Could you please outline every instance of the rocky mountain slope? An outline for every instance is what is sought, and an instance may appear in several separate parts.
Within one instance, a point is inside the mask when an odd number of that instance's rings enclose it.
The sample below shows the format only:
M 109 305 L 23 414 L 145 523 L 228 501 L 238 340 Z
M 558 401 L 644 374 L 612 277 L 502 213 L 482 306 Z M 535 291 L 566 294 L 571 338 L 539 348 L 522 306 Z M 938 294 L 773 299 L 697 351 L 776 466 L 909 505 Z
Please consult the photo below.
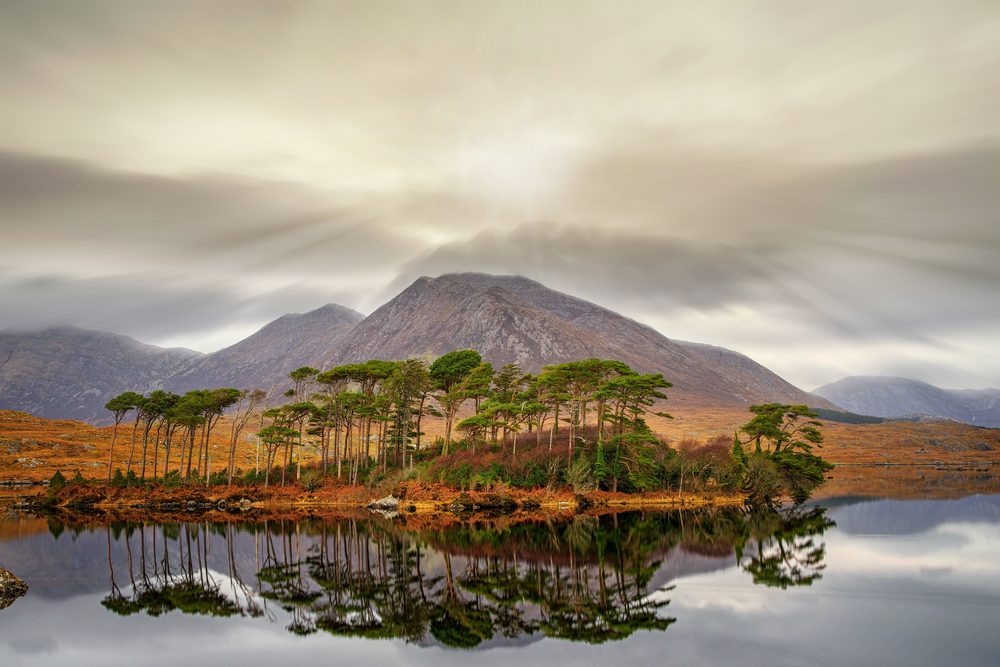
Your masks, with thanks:
M 289 371 L 306 364 L 324 368 L 335 364 L 381 358 L 433 357 L 455 349 L 474 348 L 495 365 L 517 361 L 526 371 L 537 372 L 543 365 L 590 357 L 616 358 L 643 372 L 662 372 L 674 385 L 670 404 L 744 406 L 752 402 L 777 401 L 829 406 L 825 400 L 798 389 L 744 355 L 723 348 L 671 340 L 651 328 L 599 306 L 550 289 L 523 277 L 476 274 L 452 274 L 434 278 L 422 278 L 366 318 L 353 310 L 331 304 L 307 313 L 284 315 L 241 342 L 207 356 L 187 350 L 166 350 L 117 335 L 65 327 L 32 334 L 0 333 L 0 409 L 22 410 L 45 417 L 102 420 L 108 417 L 102 406 L 111 396 L 126 390 L 146 391 L 161 387 L 180 392 L 195 388 L 230 386 L 241 388 L 282 389 Z
M 949 390 L 908 378 L 874 376 L 853 376 L 816 388 L 815 393 L 852 412 L 881 417 L 927 416 L 949 419 L 973 425 L 1000 427 L 1000 390 L 994 389 L 978 390 Z
M 641 372 L 662 372 L 674 385 L 670 400 L 717 404 L 744 404 L 768 400 L 826 405 L 826 401 L 798 389 L 747 357 L 723 348 L 671 340 L 651 328 L 589 302 L 553 290 L 523 277 L 464 273 L 419 279 L 359 324 L 332 349 L 326 364 L 362 361 L 371 358 L 399 359 L 414 356 L 433 357 L 454 349 L 474 348 L 495 365 L 514 362 L 535 373 L 544 365 L 589 357 L 618 358 Z
M 142 343 L 125 336 L 64 326 L 31 333 L 0 332 L 0 409 L 15 409 L 46 417 L 91 420 L 107 416 L 103 406 L 112 396 L 127 390 L 145 391 L 160 386 L 173 374 L 202 355 L 187 349 L 166 349 Z
M 320 308 L 303 314 L 287 314 L 271 322 L 249 337 L 229 347 L 198 359 L 172 376 L 167 383 L 168 388 L 179 393 L 197 388 L 229 386 L 240 388 L 261 388 L 267 390 L 284 382 L 289 371 L 305 365 L 321 366 L 326 355 L 333 345 L 365 317 L 360 313 L 337 304 L 328 304 Z

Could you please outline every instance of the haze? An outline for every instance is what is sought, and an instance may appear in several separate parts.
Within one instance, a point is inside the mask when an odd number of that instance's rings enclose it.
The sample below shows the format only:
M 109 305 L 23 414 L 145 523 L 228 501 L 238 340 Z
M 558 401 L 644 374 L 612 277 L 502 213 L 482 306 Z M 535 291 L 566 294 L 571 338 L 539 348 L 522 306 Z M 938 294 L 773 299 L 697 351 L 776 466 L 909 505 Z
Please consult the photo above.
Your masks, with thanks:
M 30 329 L 65 323 L 128 334 L 147 342 L 210 351 L 236 341 L 277 316 L 336 302 L 368 313 L 418 276 L 470 270 L 524 275 L 648 323 L 668 336 L 738 349 L 806 389 L 851 374 L 903 375 L 946 386 L 980 387 L 1000 385 L 1000 92 L 1000 6 L 995 2 L 685 3 L 239 2 L 3 2 L 0 18 L 0 328 Z

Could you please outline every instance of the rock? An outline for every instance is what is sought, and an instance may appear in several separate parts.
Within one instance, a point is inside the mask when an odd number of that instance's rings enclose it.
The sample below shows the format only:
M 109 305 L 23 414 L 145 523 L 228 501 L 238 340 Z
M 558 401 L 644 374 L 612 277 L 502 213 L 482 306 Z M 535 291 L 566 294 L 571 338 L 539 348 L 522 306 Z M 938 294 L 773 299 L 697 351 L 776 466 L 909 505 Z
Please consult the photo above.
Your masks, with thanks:
M 396 510 L 400 504 L 400 500 L 391 495 L 369 503 L 368 508 L 374 510 Z
M 16 599 L 26 594 L 29 587 L 24 581 L 20 579 L 4 568 L 0 568 L 0 610 L 4 609 L 12 604 Z

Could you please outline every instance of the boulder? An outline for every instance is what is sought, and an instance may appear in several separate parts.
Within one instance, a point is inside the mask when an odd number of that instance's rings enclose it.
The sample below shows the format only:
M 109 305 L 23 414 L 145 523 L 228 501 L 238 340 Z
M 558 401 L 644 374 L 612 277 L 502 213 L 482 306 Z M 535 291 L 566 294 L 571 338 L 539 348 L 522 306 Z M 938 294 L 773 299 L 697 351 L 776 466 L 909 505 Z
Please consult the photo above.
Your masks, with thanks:
M 369 503 L 368 508 L 374 510 L 396 510 L 400 504 L 400 500 L 391 495 Z
M 4 609 L 12 604 L 16 599 L 26 594 L 28 590 L 28 585 L 22 580 L 4 568 L 0 568 L 0 610 Z

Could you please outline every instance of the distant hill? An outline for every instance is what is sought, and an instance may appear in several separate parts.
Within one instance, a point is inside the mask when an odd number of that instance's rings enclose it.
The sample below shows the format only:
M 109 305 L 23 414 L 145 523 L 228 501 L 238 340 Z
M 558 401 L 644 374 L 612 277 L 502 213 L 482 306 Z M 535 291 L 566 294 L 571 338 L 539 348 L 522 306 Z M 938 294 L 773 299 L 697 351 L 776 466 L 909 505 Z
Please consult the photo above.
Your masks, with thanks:
M 668 339 L 650 327 L 589 302 L 556 291 L 523 277 L 465 273 L 421 278 L 361 322 L 331 350 L 327 365 L 377 358 L 400 359 L 415 356 L 434 357 L 454 349 L 475 348 L 492 364 L 517 363 L 526 371 L 537 372 L 544 365 L 591 357 L 616 358 L 643 372 L 662 372 L 674 385 L 670 401 L 744 405 L 765 400 L 814 404 L 830 407 L 826 401 L 798 389 L 747 357 L 723 348 Z
M 1000 390 L 994 389 L 978 390 L 949 390 L 908 378 L 874 376 L 853 376 L 820 387 L 813 392 L 841 407 L 853 412 L 880 417 L 903 417 L 924 416 L 948 419 L 979 426 L 1000 427 Z
M 0 409 L 22 410 L 43 417 L 94 420 L 107 416 L 103 406 L 112 396 L 127 390 L 145 391 L 160 386 L 176 372 L 200 357 L 200 353 L 184 349 L 166 349 L 142 343 L 123 335 L 64 326 L 31 333 L 0 332 Z
M 287 314 L 271 322 L 249 337 L 231 346 L 193 361 L 170 378 L 166 385 L 173 391 L 180 392 L 212 386 L 225 386 L 269 389 L 274 385 L 283 383 L 289 371 L 305 365 L 321 366 L 330 348 L 365 317 L 360 313 L 337 304 L 328 304 L 320 308 L 303 314 Z

